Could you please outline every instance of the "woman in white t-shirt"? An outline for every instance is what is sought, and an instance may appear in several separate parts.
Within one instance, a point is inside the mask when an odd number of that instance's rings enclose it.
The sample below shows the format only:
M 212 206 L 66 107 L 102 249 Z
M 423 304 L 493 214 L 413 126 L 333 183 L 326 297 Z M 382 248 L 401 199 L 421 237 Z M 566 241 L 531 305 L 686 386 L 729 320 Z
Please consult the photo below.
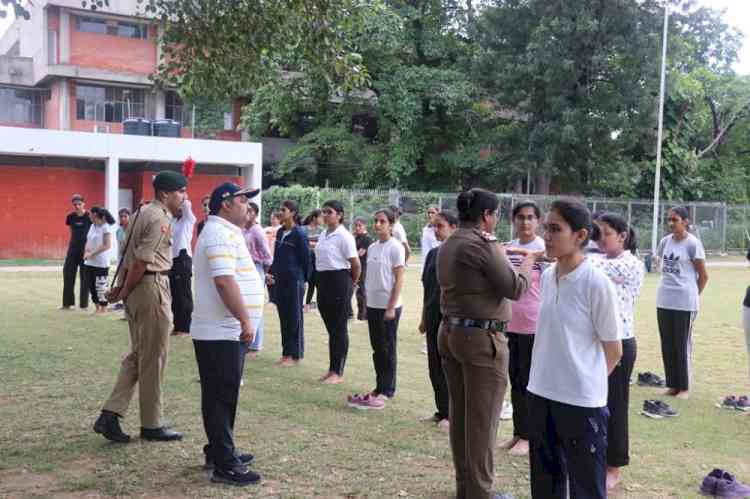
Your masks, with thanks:
M 388 208 L 395 216 L 395 223 L 393 224 L 391 232 L 394 239 L 400 242 L 404 247 L 407 262 L 411 254 L 411 250 L 406 231 L 400 221 L 401 211 L 397 206 L 393 205 Z
M 630 389 L 630 379 L 636 358 L 637 349 L 634 331 L 634 307 L 644 279 L 644 265 L 635 255 L 637 244 L 635 232 L 622 217 L 613 213 L 604 213 L 595 219 L 598 230 L 597 244 L 601 254 L 588 254 L 592 262 L 606 273 L 616 288 L 623 333 L 622 347 L 623 353 L 620 361 L 608 378 L 608 406 L 610 413 L 608 428 L 607 472 L 607 490 L 613 490 L 621 480 L 620 468 L 629 464 L 629 426 L 628 417 Z
M 376 388 L 365 396 L 355 395 L 348 397 L 348 404 L 353 407 L 363 409 L 384 409 L 386 400 L 394 398 L 396 387 L 397 351 L 397 331 L 402 309 L 401 292 L 403 285 L 405 258 L 404 246 L 393 238 L 391 232 L 396 217 L 390 209 L 381 209 L 374 214 L 374 229 L 378 240 L 370 245 L 367 252 L 366 294 L 368 328 L 373 354 L 373 362 L 376 375 Z
M 316 266 L 318 279 L 318 308 L 329 335 L 329 355 L 330 359 L 328 372 L 319 380 L 325 384 L 337 384 L 342 382 L 349 345 L 348 328 L 348 318 L 354 286 L 359 281 L 361 269 L 355 240 L 351 233 L 344 227 L 344 207 L 339 201 L 331 200 L 324 203 L 321 210 L 327 228 L 318 237 L 318 241 L 315 247 Z
M 558 260 L 544 272 L 541 279 L 541 300 L 532 356 L 530 379 L 527 387 L 530 446 L 531 490 L 533 498 L 556 498 L 573 497 L 592 499 L 606 499 L 606 464 L 608 411 L 607 407 L 608 377 L 620 360 L 622 352 L 622 329 L 617 302 L 617 293 L 610 279 L 585 256 L 584 251 L 592 229 L 590 212 L 578 201 L 559 200 L 552 203 L 544 224 L 544 237 L 547 255 Z
M 693 324 L 699 308 L 699 296 L 705 288 L 708 278 L 705 263 L 705 251 L 700 240 L 688 232 L 690 223 L 688 211 L 685 207 L 674 207 L 668 211 L 668 223 L 672 233 L 661 240 L 656 251 L 656 256 L 661 264 L 661 277 L 657 292 L 657 316 L 666 381 L 665 394 L 682 399 L 688 399 L 691 374 L 692 352 L 692 332 Z
M 108 210 L 100 207 L 94 207 L 89 211 L 92 222 L 87 235 L 84 258 L 85 273 L 90 294 L 96 308 L 96 313 L 106 312 L 107 301 L 105 297 L 107 290 L 107 279 L 110 262 L 110 250 L 112 246 L 112 240 L 115 229 L 115 220 Z

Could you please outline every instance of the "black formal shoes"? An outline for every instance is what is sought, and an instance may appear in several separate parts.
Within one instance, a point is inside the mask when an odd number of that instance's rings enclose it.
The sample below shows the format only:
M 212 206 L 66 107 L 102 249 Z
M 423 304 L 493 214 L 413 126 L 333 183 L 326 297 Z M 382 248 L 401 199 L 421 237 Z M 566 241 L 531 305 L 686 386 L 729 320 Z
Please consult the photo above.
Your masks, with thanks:
M 177 432 L 164 427 L 154 429 L 142 428 L 140 434 L 142 439 L 150 441 L 174 441 L 181 440 L 183 437 L 182 433 Z
M 95 432 L 102 435 L 109 440 L 118 443 L 126 443 L 130 442 L 130 436 L 122 431 L 119 422 L 119 416 L 116 414 L 109 411 L 102 411 L 95 423 L 93 428 Z

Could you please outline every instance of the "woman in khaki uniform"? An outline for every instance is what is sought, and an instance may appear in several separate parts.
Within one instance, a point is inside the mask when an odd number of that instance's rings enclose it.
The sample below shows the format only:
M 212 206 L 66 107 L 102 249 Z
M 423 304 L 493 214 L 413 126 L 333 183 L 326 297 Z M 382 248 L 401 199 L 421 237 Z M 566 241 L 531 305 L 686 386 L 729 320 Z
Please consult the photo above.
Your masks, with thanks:
M 529 254 L 517 271 L 510 264 L 501 245 L 493 235 L 498 216 L 498 198 L 491 192 L 481 189 L 472 189 L 459 195 L 457 202 L 460 224 L 458 230 L 442 245 L 438 256 L 437 271 L 441 292 L 441 311 L 444 318 L 438 338 L 438 346 L 449 390 L 450 439 L 456 473 L 457 499 L 499 499 L 506 496 L 492 492 L 494 471 L 493 455 L 500 412 L 508 378 L 508 350 L 505 327 L 511 316 L 510 300 L 517 299 L 528 287 L 530 281 L 529 272 L 539 254 Z

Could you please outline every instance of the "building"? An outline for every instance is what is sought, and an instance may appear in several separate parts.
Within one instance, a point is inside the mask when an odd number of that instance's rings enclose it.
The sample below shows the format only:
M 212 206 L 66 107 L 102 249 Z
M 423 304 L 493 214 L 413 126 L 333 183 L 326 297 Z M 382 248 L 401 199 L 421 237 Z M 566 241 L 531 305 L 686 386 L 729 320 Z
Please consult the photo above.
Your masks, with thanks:
M 140 14 L 138 0 L 110 0 L 107 12 L 82 9 L 80 0 L 36 0 L 28 5 L 32 18 L 15 21 L 0 39 L 0 199 L 4 202 L 0 215 L 5 230 L 0 231 L 0 258 L 63 258 L 69 235 L 63 220 L 70 210 L 70 196 L 76 192 L 86 196 L 87 206 L 105 206 L 114 213 L 121 207 L 135 208 L 141 200 L 151 197 L 151 177 L 161 169 L 177 169 L 189 155 L 198 163 L 189 188 L 195 211 L 199 209 L 198 199 L 219 183 L 229 180 L 254 186 L 261 186 L 262 145 L 240 141 L 238 105 L 225 115 L 224 127 L 211 136 L 231 143 L 197 139 L 191 127 L 192 113 L 174 90 L 157 89 L 148 77 L 156 71 L 161 49 L 158 42 L 158 27 Z M 123 122 L 134 117 L 158 122 L 177 138 L 123 135 Z

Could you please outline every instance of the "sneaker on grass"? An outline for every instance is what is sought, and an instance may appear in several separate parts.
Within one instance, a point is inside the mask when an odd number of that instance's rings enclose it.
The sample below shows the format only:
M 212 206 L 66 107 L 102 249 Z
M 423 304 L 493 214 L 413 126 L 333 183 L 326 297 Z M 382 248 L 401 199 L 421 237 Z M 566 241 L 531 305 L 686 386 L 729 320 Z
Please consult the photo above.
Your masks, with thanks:
M 680 413 L 673 409 L 667 404 L 659 400 L 645 400 L 643 406 L 642 414 L 653 419 L 661 419 L 671 417 L 676 417 Z
M 722 498 L 740 498 L 750 496 L 750 486 L 736 480 L 736 478 L 731 474 L 725 471 L 721 478 L 717 479 L 717 483 L 715 495 Z
M 717 407 L 731 410 L 735 410 L 738 402 L 738 398 L 733 395 L 725 397 L 721 403 L 716 405 Z
M 665 382 L 662 378 L 655 374 L 650 372 L 645 372 L 643 373 L 638 373 L 638 379 L 637 384 L 641 386 L 660 387 L 665 387 Z
M 259 483 L 261 479 L 261 476 L 249 469 L 245 464 L 234 466 L 228 469 L 224 469 L 218 468 L 214 469 L 211 475 L 211 481 L 215 483 L 222 483 L 237 486 L 244 486 Z
M 746 412 L 750 411 L 750 399 L 748 399 L 748 396 L 740 396 L 737 400 L 737 401 L 734 408 L 739 411 Z

